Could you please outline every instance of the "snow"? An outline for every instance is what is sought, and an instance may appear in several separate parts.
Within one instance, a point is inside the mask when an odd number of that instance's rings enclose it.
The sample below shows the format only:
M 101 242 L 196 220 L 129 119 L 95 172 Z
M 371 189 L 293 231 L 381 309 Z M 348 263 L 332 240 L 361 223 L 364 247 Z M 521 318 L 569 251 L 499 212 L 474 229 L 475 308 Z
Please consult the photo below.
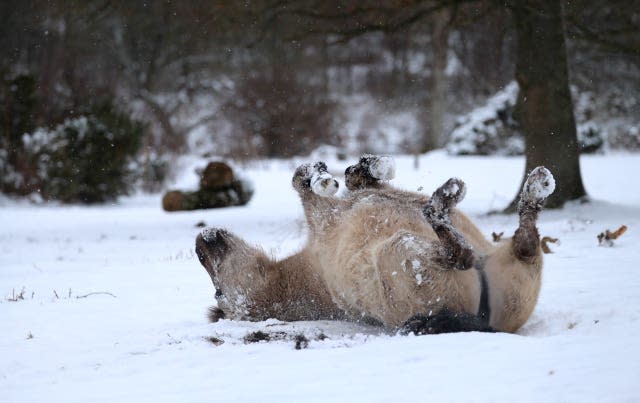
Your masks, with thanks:
M 639 400 L 640 348 L 640 276 L 637 271 L 640 258 L 640 176 L 622 174 L 640 171 L 640 154 L 583 155 L 581 162 L 585 184 L 594 201 L 540 214 L 539 233 L 561 239 L 546 258 L 540 300 L 531 318 L 516 335 L 474 333 L 403 337 L 368 326 L 339 322 L 308 322 L 286 323 L 274 320 L 258 323 L 223 321 L 213 324 L 205 322 L 206 308 L 214 302 L 214 288 L 193 251 L 198 221 L 229 230 L 280 258 L 300 249 L 305 237 L 302 209 L 289 181 L 298 161 L 264 161 L 244 166 L 243 174 L 255 184 L 256 194 L 248 206 L 167 214 L 160 207 L 160 195 L 129 197 L 114 205 L 85 207 L 27 203 L 0 199 L 0 357 L 0 397 L 5 402 L 95 402 L 364 401 L 451 401 L 476 402 L 549 401 L 614 402 Z M 485 234 L 515 231 L 517 216 L 485 215 L 488 211 L 505 206 L 517 192 L 525 164 L 521 157 L 451 157 L 440 151 L 420 156 L 418 171 L 414 169 L 414 157 L 397 157 L 394 185 L 413 190 L 423 187 L 428 195 L 450 177 L 461 177 L 469 190 L 460 208 L 471 215 Z M 297 351 L 292 337 L 245 345 L 244 336 L 256 331 L 306 335 L 308 348 Z M 629 228 L 610 248 L 597 247 L 597 235 L 606 229 L 615 230 L 623 224 Z M 354 161 L 327 161 L 331 172 L 340 172 Z M 218 346 L 205 339 L 213 337 L 224 342 Z M 191 168 L 176 184 L 193 174 Z M 189 167 L 195 160 L 186 160 L 182 166 Z
M 504 129 L 504 123 L 499 115 L 499 111 L 504 111 L 515 104 L 518 93 L 518 84 L 514 80 L 487 100 L 485 105 L 476 108 L 466 115 L 461 116 L 456 123 L 456 126 L 449 135 L 450 141 L 447 146 L 448 152 L 454 155 L 471 155 L 479 153 L 478 147 L 478 143 L 491 142 L 496 142 L 500 135 L 499 131 Z M 509 146 L 518 147 L 522 148 L 505 148 L 498 151 L 511 155 L 523 154 L 524 148 L 524 143 L 516 137 L 515 139 L 510 139 Z
M 512 155 L 523 155 L 525 148 L 524 139 L 513 116 L 519 90 L 518 84 L 513 81 L 487 99 L 486 103 L 457 118 L 455 125 L 449 136 L 449 142 L 446 147 L 448 152 L 453 155 L 491 155 L 495 154 Z M 625 118 L 619 118 L 611 115 L 609 108 L 599 105 L 604 99 L 597 98 L 591 91 L 583 91 L 572 85 L 571 90 L 577 127 L 577 139 L 582 153 L 602 152 L 604 148 L 638 150 L 634 136 L 630 130 L 635 124 L 633 113 L 623 113 Z M 621 107 L 623 111 L 633 106 L 629 104 Z

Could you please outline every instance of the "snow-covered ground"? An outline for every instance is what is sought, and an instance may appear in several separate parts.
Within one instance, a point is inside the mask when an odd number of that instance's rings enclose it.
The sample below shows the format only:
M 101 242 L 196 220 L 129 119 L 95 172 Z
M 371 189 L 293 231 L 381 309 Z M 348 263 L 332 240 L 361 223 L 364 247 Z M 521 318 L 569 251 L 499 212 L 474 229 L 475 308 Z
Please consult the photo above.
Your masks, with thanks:
M 640 155 L 621 154 L 582 157 L 584 182 L 594 202 L 543 213 L 539 225 L 542 234 L 561 239 L 546 258 L 542 294 L 533 316 L 517 335 L 468 333 L 418 337 L 393 335 L 377 329 L 347 323 L 313 322 L 283 324 L 275 320 L 259 323 L 222 321 L 211 325 L 205 319 L 206 307 L 214 303 L 214 289 L 193 251 L 198 222 L 227 228 L 281 257 L 299 249 L 305 238 L 302 210 L 289 182 L 297 161 L 268 161 L 245 166 L 244 175 L 253 181 L 257 192 L 248 207 L 166 214 L 160 207 L 160 196 L 135 196 L 106 207 L 71 207 L 0 200 L 0 402 L 130 402 L 337 401 L 389 402 L 412 401 L 563 402 L 640 401 Z M 422 156 L 416 171 L 413 157 L 398 157 L 394 184 L 407 189 L 429 192 L 449 177 L 458 176 L 468 183 L 467 197 L 459 207 L 473 216 L 484 233 L 514 231 L 517 217 L 484 214 L 506 205 L 515 194 L 525 165 L 522 158 L 447 157 L 442 151 Z M 255 331 L 306 335 L 309 348 L 296 351 L 293 339 L 244 344 L 243 337 Z M 606 229 L 614 230 L 624 223 L 629 229 L 612 247 L 598 247 L 596 236 Z M 184 176 L 176 179 L 178 187 L 197 183 L 188 159 Z M 340 172 L 347 163 L 329 161 L 330 168 Z M 207 340 L 210 336 L 225 342 L 217 346 Z

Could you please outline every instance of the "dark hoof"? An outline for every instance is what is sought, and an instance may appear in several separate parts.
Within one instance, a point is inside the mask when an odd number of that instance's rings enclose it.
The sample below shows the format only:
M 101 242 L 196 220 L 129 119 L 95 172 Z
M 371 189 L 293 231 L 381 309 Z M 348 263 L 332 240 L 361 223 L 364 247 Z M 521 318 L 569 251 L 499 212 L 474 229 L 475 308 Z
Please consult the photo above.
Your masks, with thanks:
M 437 189 L 433 194 L 426 206 L 424 212 L 427 219 L 439 220 L 449 215 L 451 209 L 463 200 L 466 194 L 466 184 L 461 180 L 457 178 L 451 178 Z
M 526 212 L 527 209 L 537 210 L 537 211 L 541 210 L 545 200 L 554 192 L 556 186 L 554 177 L 548 169 L 542 166 L 540 166 L 533 169 L 529 174 L 521 192 L 518 208 L 518 212 Z
M 358 164 L 365 168 L 369 176 L 379 180 L 392 180 L 395 176 L 395 164 L 393 158 L 389 156 L 371 155 L 363 155 Z
M 357 164 L 348 167 L 345 171 L 345 184 L 349 190 L 354 190 L 375 187 L 377 187 L 381 181 L 393 179 L 395 175 L 395 165 L 393 160 L 390 156 L 363 155 Z
M 313 172 L 311 176 L 310 183 L 311 190 L 318 195 L 326 197 L 333 196 L 338 191 L 339 185 L 338 181 L 328 172 L 326 164 L 323 162 L 318 162 L 313 167 Z
M 309 163 L 302 164 L 296 168 L 292 180 L 293 187 L 300 192 L 312 190 L 312 181 L 319 176 L 330 177 L 327 166 L 324 162 L 320 161 L 313 164 Z
M 537 199 L 545 199 L 553 193 L 555 189 L 555 179 L 549 170 L 542 166 L 538 166 L 531 171 L 524 186 L 523 192 L 528 198 Z

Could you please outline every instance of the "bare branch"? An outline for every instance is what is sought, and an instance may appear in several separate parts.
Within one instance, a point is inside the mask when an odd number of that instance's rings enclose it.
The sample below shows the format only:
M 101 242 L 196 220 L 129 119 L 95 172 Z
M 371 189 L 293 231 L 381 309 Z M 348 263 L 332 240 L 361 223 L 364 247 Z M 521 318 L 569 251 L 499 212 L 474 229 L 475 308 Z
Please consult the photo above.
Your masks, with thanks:
M 306 27 L 304 32 L 297 32 L 285 39 L 292 41 L 303 39 L 310 36 L 319 35 L 335 35 L 339 38 L 331 43 L 344 43 L 354 38 L 370 32 L 380 32 L 391 33 L 399 31 L 412 25 L 440 10 L 454 6 L 458 7 L 463 4 L 475 2 L 479 0 L 447 0 L 434 2 L 423 0 L 419 0 L 410 7 L 357 7 L 341 12 L 323 12 L 312 9 L 308 3 L 294 8 L 287 7 L 292 4 L 302 2 L 286 2 L 287 4 L 276 9 L 272 6 L 265 13 L 266 17 L 263 21 L 260 35 L 253 44 L 263 39 L 268 29 L 274 25 L 280 17 L 289 16 L 299 17 L 307 21 L 316 22 L 321 21 L 334 23 L 329 26 L 311 27 Z
M 568 18 L 567 20 L 569 33 L 575 38 L 594 43 L 614 51 L 640 56 L 640 38 L 635 41 L 626 41 L 616 40 L 615 36 L 620 35 L 637 33 L 637 26 L 635 29 L 629 27 L 605 30 L 597 32 L 582 24 L 575 18 Z

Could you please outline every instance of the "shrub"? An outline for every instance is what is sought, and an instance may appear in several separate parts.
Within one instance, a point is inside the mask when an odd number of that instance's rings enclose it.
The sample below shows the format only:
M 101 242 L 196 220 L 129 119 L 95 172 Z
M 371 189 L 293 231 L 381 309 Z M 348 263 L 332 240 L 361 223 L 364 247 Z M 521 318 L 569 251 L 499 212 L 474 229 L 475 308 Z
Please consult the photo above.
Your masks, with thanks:
M 52 199 L 64 202 L 98 203 L 114 199 L 119 195 L 126 194 L 129 189 L 132 173 L 130 167 L 133 158 L 140 149 L 144 126 L 139 122 L 131 119 L 127 114 L 117 111 L 111 102 L 98 103 L 89 113 L 79 117 L 67 120 L 52 130 L 39 129 L 22 137 L 23 148 L 30 157 L 37 170 L 40 192 L 45 199 Z
M 477 108 L 469 113 L 458 118 L 456 125 L 450 135 L 447 151 L 454 155 L 490 155 L 494 154 L 511 155 L 522 155 L 525 150 L 525 142 L 514 115 L 519 86 L 513 81 L 502 90 L 492 96 L 485 105 Z M 574 96 L 577 100 L 574 107 L 577 123 L 577 139 L 581 153 L 592 153 L 600 151 L 604 144 L 603 130 L 591 118 L 593 114 L 590 93 L 581 93 L 573 87 Z
M 602 131 L 599 126 L 590 121 L 585 123 L 577 125 L 578 143 L 579 149 L 581 153 L 594 153 L 600 151 L 604 145 L 604 141 Z
M 518 90 L 517 84 L 513 82 L 487 100 L 486 104 L 457 119 L 456 126 L 450 135 L 450 140 L 447 146 L 447 150 L 450 154 L 459 155 L 488 155 L 495 154 L 518 155 L 524 153 L 524 140 L 522 136 L 517 130 L 517 125 L 513 116 Z

